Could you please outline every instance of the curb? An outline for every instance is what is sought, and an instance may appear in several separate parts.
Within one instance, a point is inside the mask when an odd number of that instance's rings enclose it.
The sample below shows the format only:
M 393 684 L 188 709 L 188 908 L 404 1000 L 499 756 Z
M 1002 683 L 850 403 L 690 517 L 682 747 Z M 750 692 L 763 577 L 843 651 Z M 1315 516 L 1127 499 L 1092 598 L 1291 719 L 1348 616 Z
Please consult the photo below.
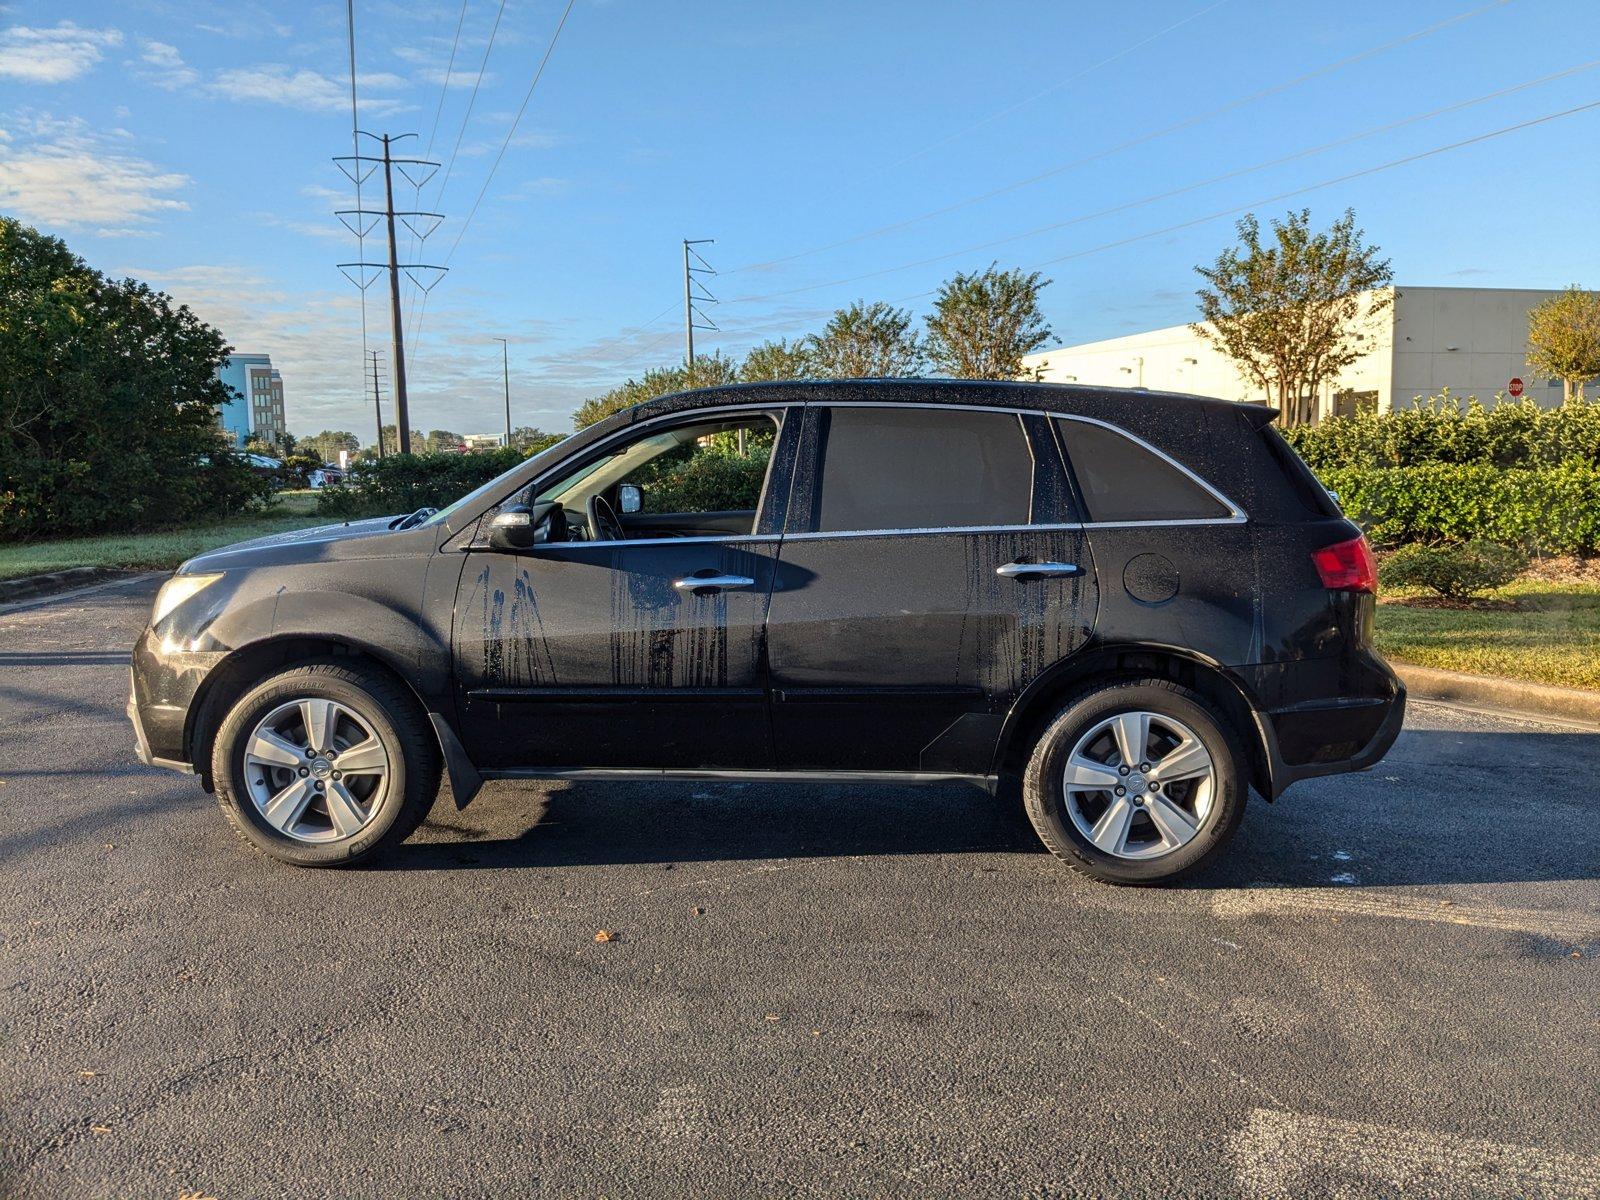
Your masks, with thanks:
M 1401 662 L 1390 662 L 1391 666 L 1399 676 L 1413 697 L 1500 710 L 1533 717 L 1559 719 L 1600 727 L 1600 692 L 1424 667 Z
M 102 567 L 75 567 L 58 571 L 4 580 L 0 580 L 0 604 L 48 595 L 93 583 L 126 573 Z

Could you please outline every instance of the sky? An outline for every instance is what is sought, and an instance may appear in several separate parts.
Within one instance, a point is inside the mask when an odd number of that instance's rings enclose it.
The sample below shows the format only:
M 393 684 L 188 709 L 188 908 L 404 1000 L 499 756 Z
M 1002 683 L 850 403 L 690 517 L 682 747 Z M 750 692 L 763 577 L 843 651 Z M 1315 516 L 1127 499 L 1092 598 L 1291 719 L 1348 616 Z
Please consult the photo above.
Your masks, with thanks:
M 702 238 L 711 295 L 696 350 L 737 355 L 764 338 L 805 336 L 854 299 L 891 301 L 922 315 L 944 278 L 991 264 L 1042 271 L 1053 346 L 1110 337 L 1194 319 L 1195 265 L 1212 261 L 1245 211 L 1267 219 L 1304 205 L 1322 225 L 1350 206 L 1403 285 L 1529 287 L 1600 284 L 1600 106 L 1600 74 L 1600 4 L 1592 0 L 1354 0 L 1142 0 L 1132 3 L 807 0 L 353 0 L 359 127 L 375 133 L 412 134 L 394 152 L 442 164 L 419 191 L 396 176 L 396 206 L 446 214 L 424 242 L 401 226 L 400 260 L 450 266 L 425 296 L 408 279 L 404 297 L 412 426 L 474 434 L 503 428 L 500 342 L 507 338 L 514 423 L 565 431 L 580 401 L 683 355 L 682 238 Z M 353 153 L 346 4 L 252 0 L 0 2 L 0 211 L 62 238 L 98 270 L 145 279 L 190 306 L 241 351 L 269 353 L 283 374 L 290 430 L 348 429 L 371 441 L 374 409 L 363 349 L 378 350 L 386 421 L 390 420 L 388 291 L 381 279 L 363 296 L 336 264 L 385 258 L 381 224 L 362 248 L 333 214 L 356 200 L 334 157 Z M 378 175 L 362 188 L 366 206 L 379 202 Z

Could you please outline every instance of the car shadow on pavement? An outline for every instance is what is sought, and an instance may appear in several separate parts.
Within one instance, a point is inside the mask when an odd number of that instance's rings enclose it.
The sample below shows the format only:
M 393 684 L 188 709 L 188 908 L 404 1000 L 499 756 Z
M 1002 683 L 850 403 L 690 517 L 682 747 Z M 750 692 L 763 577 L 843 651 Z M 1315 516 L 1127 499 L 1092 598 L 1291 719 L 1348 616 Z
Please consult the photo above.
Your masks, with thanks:
M 1600 800 L 1565 781 L 1600 769 L 1600 734 L 1410 730 L 1374 770 L 1304 782 L 1273 805 L 1253 796 L 1237 838 L 1218 860 L 1175 886 L 1190 889 L 1421 885 L 1600 879 L 1600 856 L 1583 833 Z M 1046 855 L 1023 815 L 1014 788 L 993 797 L 974 787 L 866 784 L 639 782 L 493 783 L 462 813 L 443 796 L 420 833 L 372 865 L 385 870 L 501 869 L 822 857 L 922 855 Z
M 872 784 L 642 782 L 586 781 L 539 784 L 504 782 L 490 785 L 464 812 L 457 813 L 447 796 L 439 801 L 421 832 L 373 865 L 387 869 L 464 869 L 674 863 L 795 858 L 945 854 L 1045 854 L 1017 805 L 998 801 L 979 788 L 957 784 L 917 786 Z M 504 837 L 501 829 L 513 809 L 523 818 L 516 832 Z

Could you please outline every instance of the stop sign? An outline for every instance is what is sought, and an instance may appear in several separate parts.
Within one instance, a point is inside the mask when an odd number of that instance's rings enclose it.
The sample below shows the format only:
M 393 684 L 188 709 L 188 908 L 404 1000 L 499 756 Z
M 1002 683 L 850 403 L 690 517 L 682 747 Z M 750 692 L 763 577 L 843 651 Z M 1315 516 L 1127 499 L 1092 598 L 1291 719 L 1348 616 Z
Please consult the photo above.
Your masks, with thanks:
M 1524 384 L 1522 379 L 1518 377 L 1514 377 L 1509 380 L 1508 392 L 1514 399 L 1522 396 L 1524 392 Z

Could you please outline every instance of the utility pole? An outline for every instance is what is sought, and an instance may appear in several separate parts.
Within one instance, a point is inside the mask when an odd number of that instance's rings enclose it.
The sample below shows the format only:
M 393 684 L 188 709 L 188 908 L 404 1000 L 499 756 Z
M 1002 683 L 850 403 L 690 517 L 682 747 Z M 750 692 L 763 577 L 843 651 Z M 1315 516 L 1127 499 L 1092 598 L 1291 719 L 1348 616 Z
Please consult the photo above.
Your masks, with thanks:
M 508 339 L 498 337 L 493 339 L 501 342 L 503 349 L 503 374 L 505 405 L 505 444 L 508 449 L 512 443 L 512 430 L 509 387 L 508 358 Z
M 410 454 L 411 446 L 400 283 L 401 272 L 425 292 L 437 284 L 448 268 L 439 265 L 398 262 L 396 227 L 397 217 L 419 238 L 425 240 L 444 218 L 438 213 L 394 209 L 393 169 L 398 168 L 403 177 L 419 190 L 438 169 L 439 163 L 422 159 L 397 158 L 392 155 L 392 143 L 417 134 L 379 135 L 357 130 L 357 134 L 381 143 L 382 157 L 355 154 L 334 159 L 358 187 L 381 165 L 383 171 L 385 204 L 382 210 L 359 208 L 336 213 L 358 239 L 364 239 L 380 218 L 386 222 L 388 256 L 386 263 L 357 262 L 339 264 L 340 270 L 364 292 L 384 271 L 389 279 L 395 400 L 399 453 Z M 417 273 L 435 272 L 429 283 L 423 284 Z M 415 176 L 407 168 L 416 169 Z
M 381 460 L 385 455 L 378 371 L 378 361 L 379 351 L 372 350 L 368 352 L 372 360 L 372 377 L 373 395 L 377 433 L 377 455 Z
M 712 275 L 716 273 L 699 253 L 691 249 L 696 245 L 714 243 L 715 239 L 683 239 L 684 310 L 686 345 L 685 363 L 688 385 L 694 387 L 695 364 L 694 333 L 696 328 L 711 330 L 718 329 L 697 307 L 697 302 L 716 303 L 716 299 L 695 278 L 699 275 Z M 690 257 L 701 265 L 696 267 Z M 704 323 L 697 325 L 697 318 Z

